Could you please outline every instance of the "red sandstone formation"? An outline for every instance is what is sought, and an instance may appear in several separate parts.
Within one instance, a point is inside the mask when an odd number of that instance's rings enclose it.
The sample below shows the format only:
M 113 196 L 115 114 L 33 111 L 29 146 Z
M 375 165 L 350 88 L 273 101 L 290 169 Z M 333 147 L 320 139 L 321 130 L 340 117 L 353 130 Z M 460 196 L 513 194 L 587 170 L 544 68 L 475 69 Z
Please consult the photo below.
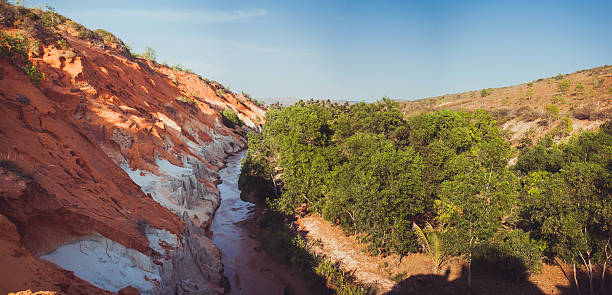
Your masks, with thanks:
M 177 293 L 196 292 L 222 293 L 220 253 L 196 226 L 207 226 L 218 203 L 217 179 L 216 172 L 222 165 L 225 154 L 245 147 L 244 135 L 222 124 L 220 110 L 232 108 L 250 128 L 259 128 L 265 111 L 243 96 L 228 92 L 219 96 L 219 84 L 201 79 L 197 75 L 171 69 L 143 59 L 125 56 L 123 52 L 108 45 L 106 49 L 97 47 L 88 40 L 77 38 L 73 29 L 60 25 L 56 33 L 70 45 L 63 50 L 54 39 L 42 39 L 41 46 L 30 51 L 30 58 L 46 74 L 40 86 L 34 86 L 27 75 L 11 63 L 9 58 L 0 55 L 0 266 L 0 293 L 37 291 L 42 290 L 68 294 L 104 294 L 108 293 L 54 264 L 37 258 L 64 245 L 90 235 L 99 235 L 145 255 L 161 265 L 161 282 L 155 282 L 156 288 Z M 126 170 L 158 178 L 150 189 L 171 200 L 170 210 L 157 202 L 129 177 Z M 148 230 L 164 230 L 177 237 L 178 243 L 172 250 L 165 241 L 160 243 L 166 250 L 153 249 L 147 236 Z M 178 176 L 160 170 L 158 163 L 165 160 L 190 172 L 186 175 Z M 184 279 L 195 266 L 199 269 L 199 278 Z M 17 30 L 3 30 L 14 35 Z M 201 290 L 192 285 L 205 285 Z M 133 292 L 135 288 L 122 290 Z

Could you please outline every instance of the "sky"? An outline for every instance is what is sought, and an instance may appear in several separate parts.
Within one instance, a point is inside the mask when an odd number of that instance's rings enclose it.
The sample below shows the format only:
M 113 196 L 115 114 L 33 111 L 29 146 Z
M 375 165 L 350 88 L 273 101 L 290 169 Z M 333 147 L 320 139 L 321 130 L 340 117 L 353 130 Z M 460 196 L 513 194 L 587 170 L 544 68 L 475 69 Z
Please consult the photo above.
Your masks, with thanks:
M 397 99 L 414 99 L 485 88 L 507 86 L 612 63 L 612 1 L 520 1 L 390 1 L 270 0 L 162 1 L 108 0 L 102 1 L 26 0 L 26 6 L 52 6 L 58 12 L 92 29 L 102 28 L 113 33 L 139 53 L 148 45 L 156 50 L 159 62 L 182 65 L 208 78 L 218 81 L 236 91 L 243 91 L 260 98 L 281 97 L 320 98 L 373 101 L 385 96 Z

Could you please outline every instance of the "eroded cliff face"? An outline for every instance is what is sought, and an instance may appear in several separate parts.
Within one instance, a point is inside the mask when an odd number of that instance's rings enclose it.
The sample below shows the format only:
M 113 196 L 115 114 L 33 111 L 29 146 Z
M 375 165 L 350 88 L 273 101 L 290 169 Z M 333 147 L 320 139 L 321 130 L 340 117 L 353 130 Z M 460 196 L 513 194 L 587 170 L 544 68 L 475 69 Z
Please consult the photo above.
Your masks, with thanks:
M 53 40 L 42 40 L 41 45 L 30 52 L 30 58 L 46 76 L 38 87 L 6 57 L 0 57 L 0 223 L 1 266 L 6 275 L 0 275 L 0 293 L 43 290 L 71 294 L 104 294 L 132 286 L 144 294 L 222 294 L 222 269 L 219 251 L 204 234 L 219 203 L 217 171 L 223 166 L 225 155 L 244 149 L 246 128 L 258 129 L 266 112 L 244 96 L 225 91 L 217 91 L 221 86 L 190 73 L 175 70 L 141 59 L 125 57 L 118 49 L 94 47 L 90 41 L 78 38 L 69 28 L 59 26 L 57 33 L 69 44 L 63 48 Z M 219 111 L 232 108 L 247 126 L 236 130 L 224 126 Z

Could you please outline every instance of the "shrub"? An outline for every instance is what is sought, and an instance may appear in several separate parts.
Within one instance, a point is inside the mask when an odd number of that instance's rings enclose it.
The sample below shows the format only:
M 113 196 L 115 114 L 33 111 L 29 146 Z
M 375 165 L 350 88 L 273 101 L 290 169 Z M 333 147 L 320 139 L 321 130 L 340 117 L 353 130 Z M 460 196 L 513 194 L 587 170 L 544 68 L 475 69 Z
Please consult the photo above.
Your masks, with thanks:
M 146 46 L 144 52 L 138 55 L 140 57 L 153 62 L 157 62 L 156 60 L 157 58 L 156 51 L 152 48 L 150 46 Z
M 219 97 L 223 97 L 224 94 L 225 96 L 226 92 L 224 88 L 220 88 L 216 90 L 216 95 Z
M 184 96 L 180 96 L 176 98 L 176 101 L 186 104 L 187 104 L 193 107 L 197 108 L 198 102 L 193 98 L 189 98 Z
M 549 119 L 553 119 L 555 120 L 559 118 L 559 108 L 556 106 L 552 105 L 548 105 L 546 106 L 545 107 L 545 112 L 548 118 Z
M 54 27 L 58 24 L 60 19 L 58 14 L 56 12 L 55 14 L 55 9 L 47 4 L 46 6 L 45 4 L 45 11 L 40 11 L 40 17 L 44 26 L 48 28 L 53 27 Z
M 66 40 L 65 39 L 61 39 L 59 40 L 58 41 L 59 46 L 60 44 L 60 48 L 62 48 L 64 50 L 68 49 L 68 45 Z
M 523 278 L 541 271 L 541 262 L 542 250 L 540 245 L 535 241 L 530 239 L 529 234 L 519 229 L 514 230 L 501 230 L 494 236 L 490 245 L 486 252 L 486 257 L 492 262 L 494 266 L 511 274 L 515 274 L 517 279 L 523 277 Z
M 568 118 L 562 118 L 562 119 L 558 125 L 553 128 L 550 132 L 550 135 L 554 138 L 562 138 L 569 135 L 572 130 L 573 130 L 573 126 L 571 120 Z
M 493 93 L 493 89 L 489 88 L 487 89 L 482 89 L 480 92 L 481 97 L 485 97 Z
M 559 91 L 563 92 L 564 93 L 569 90 L 570 86 L 570 81 L 566 79 L 558 83 L 558 87 Z
M 580 83 L 575 86 L 575 90 L 576 94 L 583 94 L 585 90 L 585 88 L 584 84 Z
M 30 47 L 30 44 L 27 38 L 23 36 L 18 36 L 14 37 L 0 31 L 0 55 L 3 55 L 9 58 L 16 66 L 20 68 L 29 76 L 32 83 L 38 86 L 44 77 L 44 75 L 39 69 L 38 65 L 33 65 L 29 59 L 27 53 Z
M 561 103 L 565 103 L 565 98 L 560 94 L 554 94 L 552 97 L 552 101 L 554 104 Z
M 39 70 L 39 65 L 28 65 L 24 68 L 27 74 L 30 78 L 31 82 L 37 86 L 41 84 L 42 79 L 44 78 L 44 74 Z
M 559 74 L 553 77 L 553 79 L 558 80 L 562 80 L 564 77 L 564 75 L 560 73 Z
M 78 37 L 81 39 L 91 39 L 94 37 L 94 33 L 90 30 L 82 26 L 81 27 L 78 31 Z
M 102 40 L 103 40 L 104 44 L 110 45 L 111 44 L 115 44 L 121 46 L 121 45 L 125 46 L 122 41 L 111 33 L 103 29 L 96 29 L 94 32 L 96 36 Z
M 234 128 L 237 126 L 241 126 L 244 124 L 243 123 L 239 118 L 236 112 L 232 109 L 226 109 L 221 112 L 222 117 L 222 121 L 227 127 Z

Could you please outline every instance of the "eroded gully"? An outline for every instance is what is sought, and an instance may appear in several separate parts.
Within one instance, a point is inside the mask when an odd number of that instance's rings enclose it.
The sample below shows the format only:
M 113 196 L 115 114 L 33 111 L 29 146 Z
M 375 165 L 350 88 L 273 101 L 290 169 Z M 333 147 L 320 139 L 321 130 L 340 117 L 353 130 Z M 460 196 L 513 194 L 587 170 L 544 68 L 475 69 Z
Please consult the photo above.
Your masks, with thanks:
M 246 152 L 241 152 L 228 157 L 226 167 L 219 172 L 222 183 L 217 186 L 220 191 L 221 203 L 215 214 L 210 228 L 213 234 L 213 242 L 222 251 L 222 260 L 224 267 L 224 276 L 228 279 L 230 286 L 230 294 L 309 294 L 306 283 L 302 281 L 299 275 L 292 271 L 287 266 L 278 264 L 262 250 L 260 242 L 256 238 L 255 227 L 251 225 L 255 222 L 255 204 L 241 200 L 238 182 L 241 166 L 241 161 Z

